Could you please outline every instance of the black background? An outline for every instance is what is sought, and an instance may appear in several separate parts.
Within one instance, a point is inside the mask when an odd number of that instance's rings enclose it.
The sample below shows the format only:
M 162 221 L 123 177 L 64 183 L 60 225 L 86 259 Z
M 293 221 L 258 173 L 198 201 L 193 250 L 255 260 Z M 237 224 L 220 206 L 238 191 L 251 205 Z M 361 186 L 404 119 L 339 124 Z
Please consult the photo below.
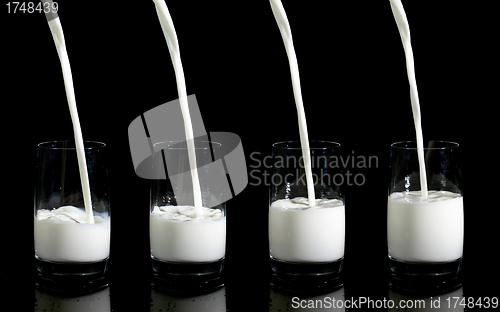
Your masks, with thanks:
M 284 1 L 293 36 L 300 72 L 302 91 L 310 138 L 340 142 L 346 152 L 358 156 L 377 156 L 379 166 L 365 169 L 349 168 L 353 174 L 362 173 L 366 179 L 363 186 L 346 186 L 346 223 L 345 278 L 346 297 L 387 297 L 386 205 L 389 149 L 392 142 L 415 139 L 403 47 L 388 1 L 323 1 L 325 2 Z M 147 311 L 149 304 L 149 182 L 135 176 L 129 149 L 127 129 L 131 121 L 145 111 L 178 97 L 174 73 L 167 46 L 152 1 L 101 1 L 97 3 L 77 2 L 59 3 L 59 17 L 63 27 L 73 75 L 76 98 L 84 139 L 105 142 L 109 148 L 112 210 L 111 293 L 114 311 L 122 311 L 134 303 Z M 493 9 L 463 1 L 403 1 L 410 25 L 423 123 L 423 138 L 456 141 L 462 146 L 465 208 L 464 295 L 473 297 L 500 296 L 492 281 L 498 282 L 498 189 L 496 93 L 498 61 L 496 22 L 488 16 Z M 268 1 L 168 1 L 168 7 L 178 35 L 188 94 L 196 94 L 207 131 L 226 131 L 238 134 L 242 140 L 249 172 L 256 169 L 256 159 L 270 155 L 272 143 L 285 140 L 299 140 L 297 119 L 286 52 Z M 1 283 L 30 305 L 34 286 L 33 263 L 32 197 L 34 186 L 36 145 L 42 141 L 74 139 L 59 61 L 49 28 L 42 13 L 7 13 L 7 6 L 1 6 L 0 11 L 2 133 L 2 176 L 4 181 L 0 256 L 3 260 Z M 268 185 L 249 185 L 242 193 L 228 202 L 226 289 L 228 308 L 235 312 L 243 305 L 261 311 L 267 310 L 269 295 L 267 230 Z

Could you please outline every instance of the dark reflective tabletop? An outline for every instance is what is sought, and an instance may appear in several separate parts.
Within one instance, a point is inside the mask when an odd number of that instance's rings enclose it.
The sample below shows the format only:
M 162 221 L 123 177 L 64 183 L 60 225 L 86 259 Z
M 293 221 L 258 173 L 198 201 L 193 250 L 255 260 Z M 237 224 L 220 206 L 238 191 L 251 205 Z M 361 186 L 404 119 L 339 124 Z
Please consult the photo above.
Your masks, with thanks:
M 4 273 L 0 277 L 2 288 L 0 299 L 4 304 L 14 304 L 20 311 L 29 310 L 34 307 L 34 311 L 132 311 L 183 311 L 240 311 L 245 308 L 260 311 L 349 311 L 370 308 L 382 309 L 388 311 L 433 311 L 439 308 L 451 311 L 474 311 L 479 308 L 492 310 L 499 307 L 498 289 L 494 284 L 484 281 L 483 277 L 463 275 L 461 284 L 455 285 L 450 289 L 443 288 L 438 290 L 416 291 L 400 288 L 391 284 L 390 279 L 380 274 L 367 275 L 363 277 L 353 275 L 349 279 L 349 272 L 345 271 L 342 285 L 315 288 L 311 290 L 284 288 L 275 284 L 268 274 L 255 274 L 251 277 L 237 274 L 227 270 L 224 279 L 224 285 L 209 289 L 197 289 L 193 292 L 174 292 L 166 289 L 147 276 L 128 276 L 122 273 L 110 272 L 107 284 L 96 289 L 89 288 L 79 292 L 53 291 L 37 283 L 35 276 L 21 275 Z

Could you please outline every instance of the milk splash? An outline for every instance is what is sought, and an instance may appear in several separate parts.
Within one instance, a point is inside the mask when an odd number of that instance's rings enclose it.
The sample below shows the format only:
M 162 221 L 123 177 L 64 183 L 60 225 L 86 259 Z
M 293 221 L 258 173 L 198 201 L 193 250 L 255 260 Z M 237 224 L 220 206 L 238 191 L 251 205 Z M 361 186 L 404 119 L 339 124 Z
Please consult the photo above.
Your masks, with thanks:
M 92 208 L 88 175 L 83 140 L 76 104 L 71 70 L 63 33 L 62 26 L 58 17 L 48 21 L 48 22 L 55 44 L 61 64 L 66 93 L 74 131 L 76 149 L 79 167 L 80 176 L 82 187 L 85 210 L 88 224 L 94 224 L 94 220 Z
M 407 71 L 410 88 L 410 93 L 416 136 L 418 158 L 420 175 L 421 195 L 421 199 L 425 200 L 428 195 L 427 180 L 426 175 L 424 154 L 423 145 L 423 137 L 421 125 L 421 121 L 420 108 L 417 87 L 414 69 L 414 62 L 412 49 L 411 45 L 409 25 L 406 16 L 403 6 L 400 0 L 390 0 L 392 11 L 397 24 L 402 41 L 406 57 Z
M 297 109 L 300 138 L 305 168 L 307 186 L 309 205 L 314 206 L 316 202 L 315 199 L 314 186 L 312 174 L 307 127 L 301 92 L 298 65 L 294 49 L 291 31 L 285 11 L 280 0 L 270 0 L 272 10 L 282 36 L 288 57 L 291 74 L 293 91 Z
M 193 130 L 188 105 L 185 81 L 183 69 L 181 61 L 179 47 L 174 25 L 165 2 L 162 0 L 152 0 L 155 4 L 157 13 L 169 50 L 175 72 L 178 92 L 184 123 L 188 152 L 189 163 L 191 171 L 191 176 L 193 184 L 193 188 L 194 204 L 196 212 L 196 218 L 198 219 L 202 218 L 202 199 L 196 163 L 194 139 Z

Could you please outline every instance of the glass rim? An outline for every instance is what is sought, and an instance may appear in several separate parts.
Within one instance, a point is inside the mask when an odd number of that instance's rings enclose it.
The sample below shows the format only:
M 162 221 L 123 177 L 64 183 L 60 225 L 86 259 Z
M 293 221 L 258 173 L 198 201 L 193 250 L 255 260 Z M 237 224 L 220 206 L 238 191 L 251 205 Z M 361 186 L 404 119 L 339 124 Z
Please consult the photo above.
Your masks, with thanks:
M 76 148 L 74 140 L 55 140 L 53 141 L 47 141 L 39 143 L 37 144 L 38 148 L 50 149 L 57 150 L 74 150 L 78 149 Z M 90 149 L 88 150 L 92 149 L 103 148 L 107 146 L 105 143 L 97 141 L 91 141 L 93 140 L 88 141 L 84 140 L 83 142 L 84 144 L 84 148 L 85 150 Z M 59 145 L 63 143 L 65 143 L 69 146 L 61 147 L 63 146 L 53 146 L 55 145 Z
M 181 150 L 187 150 L 187 146 L 182 147 L 180 146 L 176 147 L 174 146 L 181 143 L 185 143 L 188 141 L 161 141 L 163 142 L 158 142 L 153 144 L 153 147 L 162 149 Z M 222 144 L 218 142 L 207 140 L 196 140 L 195 138 L 195 150 L 201 150 L 215 148 L 222 146 Z M 197 141 L 198 142 L 203 143 L 208 143 L 207 146 L 196 146 Z M 166 146 L 161 146 L 161 144 L 167 144 Z M 167 145 L 170 143 L 171 143 L 171 145 Z
M 424 146 L 423 150 L 441 150 L 446 149 L 457 148 L 460 146 L 459 143 L 454 142 L 450 141 L 438 140 L 431 140 L 427 141 L 424 141 Z M 397 149 L 408 150 L 417 150 L 416 141 L 400 141 L 391 144 L 391 148 Z M 429 146 L 429 142 L 430 143 L 436 144 L 436 146 Z M 412 145 L 413 146 L 408 146 L 408 145 Z
M 341 144 L 336 142 L 331 141 L 319 140 L 309 140 L 310 145 L 309 148 L 311 150 L 321 150 L 331 148 L 338 148 L 342 145 Z M 300 140 L 291 140 L 287 141 L 283 141 L 277 142 L 272 144 L 272 147 L 278 149 L 296 150 L 300 150 L 302 149 Z M 313 147 L 312 148 L 311 143 L 318 144 L 322 144 L 326 146 Z M 293 146 L 287 146 L 289 145 L 293 145 L 297 145 L 297 147 Z

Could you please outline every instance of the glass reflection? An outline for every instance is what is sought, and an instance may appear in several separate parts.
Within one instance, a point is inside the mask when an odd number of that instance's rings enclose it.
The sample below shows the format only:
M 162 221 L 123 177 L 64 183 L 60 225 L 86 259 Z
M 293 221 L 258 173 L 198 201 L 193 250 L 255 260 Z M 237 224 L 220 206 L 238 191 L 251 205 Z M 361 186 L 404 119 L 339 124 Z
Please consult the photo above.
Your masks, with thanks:
M 194 294 L 173 293 L 168 291 L 164 288 L 152 285 L 151 289 L 150 306 L 150 312 L 162 311 L 177 312 L 226 312 L 226 292 L 224 287 L 208 290 L 209 292 Z
M 464 311 L 464 306 L 459 304 L 464 297 L 463 292 L 463 287 L 454 290 L 446 293 L 442 293 L 434 295 L 431 293 L 409 293 L 395 287 L 390 287 L 388 295 L 389 302 L 393 302 L 393 306 L 388 308 L 388 312 L 397 311 L 406 311 L 423 312 L 427 311 L 431 312 L 442 311 L 451 311 L 455 312 Z
M 110 291 L 109 286 L 105 288 L 89 294 L 72 295 L 59 293 L 50 292 L 40 287 L 36 287 L 35 292 L 35 302 L 34 311 L 75 312 L 86 312 L 91 311 L 100 312 L 111 311 Z
M 317 312 L 326 311 L 334 312 L 346 311 L 345 306 L 345 294 L 343 285 L 334 290 L 330 290 L 329 292 L 320 291 L 319 293 L 303 292 L 291 292 L 272 285 L 270 288 L 269 312 L 283 312 L 292 311 L 296 312 L 305 311 L 313 311 Z

